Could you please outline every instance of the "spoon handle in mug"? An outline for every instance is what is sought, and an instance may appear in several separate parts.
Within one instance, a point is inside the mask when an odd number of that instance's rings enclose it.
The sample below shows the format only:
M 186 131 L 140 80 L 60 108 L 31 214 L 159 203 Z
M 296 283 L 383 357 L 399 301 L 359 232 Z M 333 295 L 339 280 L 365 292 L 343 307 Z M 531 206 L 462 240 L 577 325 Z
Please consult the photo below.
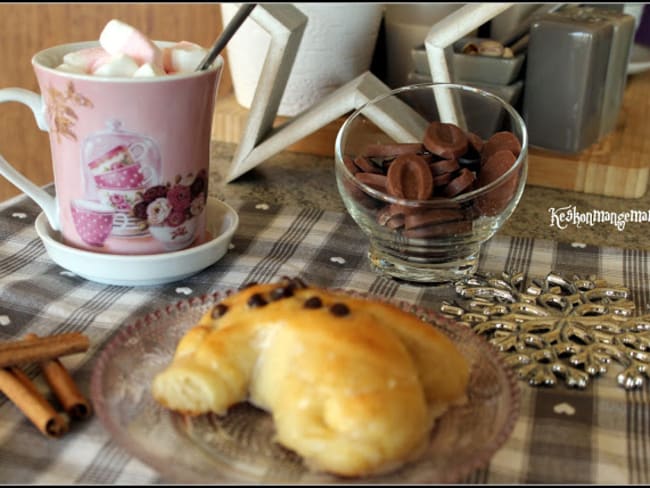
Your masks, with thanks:
M 223 50 L 230 39 L 235 33 L 257 4 L 256 3 L 242 5 L 228 24 L 222 33 L 215 42 L 207 54 L 198 66 L 196 70 L 197 71 L 208 69 L 219 54 Z

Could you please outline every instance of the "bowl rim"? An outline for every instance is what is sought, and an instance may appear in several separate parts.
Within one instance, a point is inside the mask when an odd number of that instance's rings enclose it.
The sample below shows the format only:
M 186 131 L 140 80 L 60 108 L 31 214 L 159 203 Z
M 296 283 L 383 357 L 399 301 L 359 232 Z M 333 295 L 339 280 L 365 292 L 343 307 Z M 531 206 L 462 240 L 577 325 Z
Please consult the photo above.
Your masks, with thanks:
M 499 186 L 522 166 L 522 179 L 526 180 L 527 172 L 528 146 L 528 135 L 524 120 L 514 107 L 500 97 L 482 89 L 459 83 L 447 83 L 434 82 L 413 84 L 397 88 L 366 101 L 347 117 L 339 129 L 336 136 L 334 145 L 335 167 L 345 175 L 347 179 L 352 181 L 366 193 L 384 202 L 405 206 L 424 205 L 434 207 L 447 206 L 451 203 L 457 204 L 466 202 L 486 193 Z M 497 179 L 477 189 L 452 197 L 446 197 L 438 199 L 416 200 L 405 199 L 393 196 L 378 190 L 358 180 L 349 170 L 343 162 L 343 155 L 341 149 L 344 134 L 352 124 L 354 120 L 358 118 L 368 106 L 375 105 L 383 100 L 405 92 L 434 87 L 447 87 L 456 90 L 470 92 L 497 101 L 522 129 L 521 151 L 513 165 Z

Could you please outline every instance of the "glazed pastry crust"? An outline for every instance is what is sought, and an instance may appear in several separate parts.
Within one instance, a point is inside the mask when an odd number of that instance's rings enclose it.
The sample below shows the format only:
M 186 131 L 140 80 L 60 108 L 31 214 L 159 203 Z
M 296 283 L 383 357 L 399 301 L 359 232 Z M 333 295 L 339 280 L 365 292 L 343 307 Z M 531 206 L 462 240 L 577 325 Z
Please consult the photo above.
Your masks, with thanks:
M 167 408 L 190 415 L 212 412 L 222 415 L 234 404 L 247 401 L 271 413 L 275 424 L 277 442 L 301 455 L 310 468 L 346 476 L 361 476 L 389 471 L 416 457 L 425 444 L 434 422 L 449 406 L 464 401 L 469 375 L 469 364 L 446 336 L 414 315 L 389 304 L 313 287 L 295 286 L 296 282 L 286 280 L 276 284 L 260 284 L 249 287 L 227 297 L 206 313 L 178 344 L 171 364 L 154 379 L 152 391 L 155 399 Z M 273 300 L 272 292 L 282 287 L 291 289 L 291 296 Z M 322 306 L 311 308 L 304 305 L 318 299 Z M 266 303 L 261 306 L 250 306 L 261 297 Z

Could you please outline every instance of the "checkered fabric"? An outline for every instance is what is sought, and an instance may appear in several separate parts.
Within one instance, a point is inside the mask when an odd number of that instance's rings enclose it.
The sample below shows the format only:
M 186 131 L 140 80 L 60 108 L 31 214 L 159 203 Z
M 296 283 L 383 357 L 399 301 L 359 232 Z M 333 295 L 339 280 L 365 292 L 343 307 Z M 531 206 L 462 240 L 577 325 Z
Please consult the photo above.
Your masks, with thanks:
M 123 325 L 179 299 L 235 288 L 249 281 L 271 282 L 283 275 L 299 276 L 314 285 L 366 291 L 379 296 L 409 301 L 437 310 L 444 300 L 453 299 L 455 291 L 449 286 L 413 286 L 373 274 L 366 258 L 367 241 L 348 215 L 319 209 L 278 206 L 271 202 L 228 202 L 240 214 L 240 225 L 232 241 L 234 246 L 221 260 L 190 278 L 164 285 L 145 287 L 124 287 L 99 284 L 82 279 L 51 262 L 33 227 L 40 209 L 24 196 L 0 205 L 0 340 L 15 340 L 30 332 L 42 335 L 72 331 L 84 332 L 92 342 L 89 352 L 63 358 L 80 389 L 89 396 L 90 380 L 97 355 Z M 571 389 L 562 385 L 552 388 L 535 388 L 521 381 L 521 412 L 511 436 L 485 467 L 470 474 L 465 483 L 516 484 L 528 483 L 595 484 L 642 484 L 650 482 L 650 390 L 647 384 L 640 390 L 625 391 L 610 377 L 594 379 L 585 390 Z M 58 440 L 45 438 L 1 392 L 0 397 L 0 482 L 11 484 L 146 484 L 167 482 L 157 472 L 132 456 L 112 439 L 97 417 L 73 424 L 71 431 Z M 597 276 L 629 288 L 640 311 L 650 303 L 647 252 L 518 238 L 497 235 L 483 248 L 480 269 L 487 272 L 521 271 L 528 277 L 542 277 L 553 271 Z M 39 384 L 42 380 L 37 369 L 26 367 L 25 372 Z

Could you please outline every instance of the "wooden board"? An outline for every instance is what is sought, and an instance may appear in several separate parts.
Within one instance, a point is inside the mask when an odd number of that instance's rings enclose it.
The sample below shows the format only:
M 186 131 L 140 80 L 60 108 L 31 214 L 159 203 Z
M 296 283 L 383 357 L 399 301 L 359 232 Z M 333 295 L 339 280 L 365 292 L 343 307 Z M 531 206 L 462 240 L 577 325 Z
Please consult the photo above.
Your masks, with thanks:
M 529 152 L 529 167 L 528 184 L 533 185 L 622 198 L 638 198 L 646 194 L 650 175 L 650 72 L 630 76 L 617 126 L 614 131 L 586 150 L 576 155 L 563 155 L 533 148 Z M 238 143 L 246 122 L 248 110 L 238 104 L 232 93 L 218 100 L 213 123 L 213 139 Z M 343 122 L 343 117 L 288 148 L 287 150 L 325 156 L 333 156 L 334 143 L 338 129 Z M 287 120 L 282 117 L 277 117 L 276 126 Z

